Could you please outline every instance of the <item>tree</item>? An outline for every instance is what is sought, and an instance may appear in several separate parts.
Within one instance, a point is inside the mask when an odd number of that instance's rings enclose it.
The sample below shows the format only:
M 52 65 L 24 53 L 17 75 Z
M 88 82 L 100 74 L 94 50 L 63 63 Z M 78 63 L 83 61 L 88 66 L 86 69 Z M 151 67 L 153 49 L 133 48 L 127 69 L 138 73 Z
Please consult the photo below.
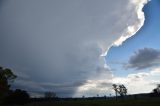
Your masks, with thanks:
M 157 87 L 154 89 L 153 90 L 154 95 L 156 96 L 160 96 L 160 84 L 157 84 Z
M 114 84 L 112 85 L 115 92 L 116 98 L 117 101 L 118 88 L 118 85 Z
M 117 101 L 117 97 L 118 93 L 121 97 L 124 97 L 127 93 L 127 88 L 122 84 L 123 85 L 118 85 L 114 84 L 112 85 L 116 95 L 116 99 Z
M 12 93 L 10 93 L 10 95 L 5 99 L 5 103 L 8 104 L 15 104 L 22 105 L 28 103 L 30 98 L 29 93 L 28 95 L 27 91 L 19 89 L 14 90 L 16 91 L 12 91 Z
M 5 98 L 8 94 L 10 90 L 10 87 L 11 81 L 12 83 L 17 76 L 13 74 L 12 70 L 8 69 L 9 68 L 4 68 L 0 67 L 0 100 Z
M 85 98 L 84 94 L 82 97 L 83 98 Z
M 122 98 L 123 97 L 127 94 L 127 88 L 122 84 L 123 85 L 119 85 L 118 92 Z
M 45 92 L 45 98 L 51 99 L 49 98 L 55 98 L 56 97 L 56 93 L 52 92 Z

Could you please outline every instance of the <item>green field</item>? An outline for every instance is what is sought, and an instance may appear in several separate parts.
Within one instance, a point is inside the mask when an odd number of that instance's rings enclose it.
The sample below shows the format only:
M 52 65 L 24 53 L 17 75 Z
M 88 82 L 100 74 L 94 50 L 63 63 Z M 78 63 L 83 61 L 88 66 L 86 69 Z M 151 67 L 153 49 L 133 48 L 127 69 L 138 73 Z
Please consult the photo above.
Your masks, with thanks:
M 82 100 L 78 100 L 74 101 L 73 100 L 67 101 L 56 101 L 40 102 L 35 102 L 24 105 L 25 106 L 160 106 L 160 98 L 144 98 L 146 99 L 142 98 L 144 99 L 140 98 L 142 99 L 126 99 L 116 100 L 118 101 L 114 100 L 84 100 L 86 99 Z

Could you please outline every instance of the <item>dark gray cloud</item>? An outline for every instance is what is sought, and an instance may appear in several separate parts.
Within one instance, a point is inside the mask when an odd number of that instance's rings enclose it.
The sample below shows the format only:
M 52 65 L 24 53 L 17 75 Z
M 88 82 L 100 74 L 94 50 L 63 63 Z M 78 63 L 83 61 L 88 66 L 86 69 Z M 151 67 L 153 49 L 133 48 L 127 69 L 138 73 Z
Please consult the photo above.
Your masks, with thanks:
M 133 55 L 130 57 L 128 62 L 127 65 L 124 66 L 127 68 L 133 68 L 137 70 L 144 69 L 157 65 L 159 65 L 160 63 L 160 51 L 159 49 L 149 48 L 142 48 L 144 49 L 140 49 L 135 52 L 134 55 Z
M 62 83 L 42 82 L 44 81 L 38 82 L 36 82 L 32 80 L 29 80 L 25 78 L 21 79 L 23 78 L 18 78 L 14 83 L 14 85 L 12 85 L 12 89 L 20 88 L 29 91 L 27 92 L 31 92 L 32 95 L 30 96 L 36 96 L 32 94 L 37 93 L 37 96 L 39 92 L 39 95 L 44 96 L 44 93 L 48 91 L 55 92 L 58 96 L 63 97 L 65 97 L 72 96 L 75 92 L 78 87 L 83 85 L 87 82 L 85 80 L 81 81 L 74 82 L 74 81 L 66 83 L 67 82 Z

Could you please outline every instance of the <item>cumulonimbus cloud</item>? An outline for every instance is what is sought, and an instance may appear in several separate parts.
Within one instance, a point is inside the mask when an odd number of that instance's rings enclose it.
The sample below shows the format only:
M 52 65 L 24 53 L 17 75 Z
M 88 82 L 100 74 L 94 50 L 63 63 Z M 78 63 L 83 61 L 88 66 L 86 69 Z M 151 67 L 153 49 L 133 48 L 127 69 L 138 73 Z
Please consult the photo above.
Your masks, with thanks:
M 26 82 L 31 81 L 38 84 L 37 86 L 43 86 L 44 89 L 49 90 L 39 83 L 45 83 L 49 82 L 54 84 L 52 85 L 67 84 L 70 82 L 75 82 L 92 80 L 96 80 L 95 82 L 102 79 L 111 79 L 113 75 L 111 71 L 107 68 L 104 56 L 106 56 L 108 51 L 110 47 L 114 45 L 118 46 L 119 45 L 128 38 L 135 34 L 143 25 L 145 19 L 144 14 L 142 10 L 144 6 L 147 2 L 147 0 L 104 0 L 71 0 L 67 1 L 63 0 L 46 0 L 48 1 L 40 0 L 17 0 L 11 1 L 12 0 L 3 2 L 0 9 L 0 33 L 1 37 L 0 42 L 1 53 L 0 58 L 1 58 L 0 63 L 2 65 L 13 69 L 16 74 L 23 76 L 27 76 Z M 68 92 L 64 93 L 70 96 L 82 94 L 83 90 L 79 89 L 87 84 L 87 83 L 77 87 L 67 94 Z M 53 90 L 60 92 L 60 91 L 53 86 Z

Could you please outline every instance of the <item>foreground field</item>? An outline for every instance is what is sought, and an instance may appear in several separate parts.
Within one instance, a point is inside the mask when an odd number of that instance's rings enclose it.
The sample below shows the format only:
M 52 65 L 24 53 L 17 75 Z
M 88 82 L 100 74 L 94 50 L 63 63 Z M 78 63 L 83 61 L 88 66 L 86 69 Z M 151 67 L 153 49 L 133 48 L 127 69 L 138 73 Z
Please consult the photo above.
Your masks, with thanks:
M 36 102 L 30 103 L 24 106 L 160 106 L 160 98 L 146 98 L 144 99 L 130 99 L 116 100 L 118 101 L 114 100 L 87 100 L 83 99 L 85 100 L 68 101 L 56 101 L 40 102 Z

